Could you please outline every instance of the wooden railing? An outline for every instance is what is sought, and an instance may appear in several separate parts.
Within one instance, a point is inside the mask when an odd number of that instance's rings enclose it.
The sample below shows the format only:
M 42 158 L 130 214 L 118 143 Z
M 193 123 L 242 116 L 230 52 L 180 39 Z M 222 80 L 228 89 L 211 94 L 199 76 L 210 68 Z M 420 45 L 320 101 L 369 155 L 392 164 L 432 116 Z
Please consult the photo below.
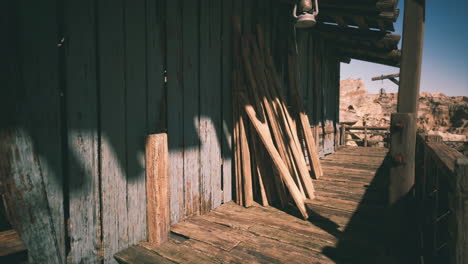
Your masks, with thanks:
M 421 263 L 439 263 L 462 264 L 468 263 L 468 159 L 459 152 L 443 143 L 441 136 L 428 136 L 418 135 L 416 149 L 416 189 L 418 221 L 420 237 L 420 249 Z
M 390 129 L 389 127 L 367 126 L 366 125 L 362 126 L 348 126 L 345 124 L 341 124 L 340 138 L 341 140 L 340 145 L 346 145 L 346 142 L 351 141 L 357 142 L 362 142 L 364 147 L 368 147 L 370 145 L 382 142 L 387 143 L 389 142 Z M 347 139 L 347 135 L 352 135 L 361 134 L 365 135 L 363 139 Z M 383 140 L 370 140 L 370 138 L 379 135 L 383 137 Z

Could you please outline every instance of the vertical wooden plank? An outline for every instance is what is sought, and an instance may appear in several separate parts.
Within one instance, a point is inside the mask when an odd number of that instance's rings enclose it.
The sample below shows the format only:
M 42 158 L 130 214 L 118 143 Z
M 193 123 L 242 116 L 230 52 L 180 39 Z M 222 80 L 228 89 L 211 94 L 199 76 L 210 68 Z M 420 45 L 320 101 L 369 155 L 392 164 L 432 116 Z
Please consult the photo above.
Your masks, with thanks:
M 301 29 L 296 29 L 297 45 L 298 58 L 297 62 L 297 66 L 299 77 L 298 89 L 300 92 L 300 96 L 305 106 L 306 110 L 309 104 L 308 99 L 309 101 L 308 92 L 308 84 L 310 75 L 309 74 L 309 70 L 308 66 L 310 61 L 309 56 L 308 43 L 309 45 L 309 35 L 308 31 Z
M 67 172 L 69 179 L 69 223 L 70 251 L 67 258 L 71 263 L 98 263 L 99 259 L 96 249 L 100 247 L 100 210 L 98 144 L 98 115 L 96 61 L 96 34 L 95 3 L 91 0 L 84 1 L 67 1 L 65 14 L 67 31 L 65 46 L 66 50 L 65 59 L 66 63 L 65 70 L 67 111 L 68 165 Z
M 449 178 L 451 190 L 449 194 L 449 201 L 450 209 L 453 213 L 449 217 L 449 232 L 454 236 L 449 242 L 449 252 L 450 259 L 449 263 L 458 264 L 466 264 L 468 257 L 468 182 L 468 158 L 460 158 L 455 161 L 455 175 Z
M 155 134 L 147 136 L 146 147 L 146 169 L 147 189 L 148 229 L 148 240 L 151 244 L 158 245 L 167 241 L 168 239 L 170 228 L 170 187 L 168 169 L 168 147 L 167 134 L 161 133 L 163 134 Z
M 171 189 L 171 224 L 176 223 L 183 219 L 184 211 L 184 191 L 183 187 L 184 181 L 184 163 L 183 159 L 184 153 L 183 135 L 184 128 L 183 119 L 184 107 L 183 103 L 184 93 L 182 80 L 183 76 L 183 61 L 182 16 L 182 0 L 166 1 L 166 6 L 167 20 L 166 24 L 167 40 L 167 118 L 168 134 L 169 156 L 169 170 Z
M 219 206 L 221 202 L 221 145 L 220 141 L 221 133 L 221 75 L 221 5 L 220 1 L 210 0 L 202 0 L 200 7 L 201 12 L 200 29 L 200 58 L 204 58 L 200 62 L 200 129 L 199 133 L 201 142 L 201 152 L 200 161 L 201 177 L 200 181 L 201 187 L 201 213 L 207 212 L 213 208 Z
M 242 21 L 242 31 L 244 34 L 247 33 L 253 33 L 253 17 L 254 13 L 253 10 L 254 4 L 252 0 L 243 0 L 243 4 L 242 9 L 243 7 L 243 13 L 241 17 Z
M 183 103 L 183 115 L 184 129 L 183 133 L 184 147 L 184 158 L 183 162 L 184 176 L 184 191 L 185 203 L 184 210 L 187 217 L 194 215 L 200 214 L 200 198 L 199 193 L 200 187 L 199 183 L 200 171 L 200 141 L 198 133 L 199 129 L 199 99 L 200 94 L 199 79 L 199 38 L 200 34 L 199 25 L 199 0 L 183 0 L 183 45 L 183 84 L 184 88 Z
M 125 1 L 124 10 L 125 10 L 124 19 L 125 23 L 124 27 L 125 33 L 125 64 L 126 114 L 125 118 L 126 124 L 126 157 L 127 195 L 128 229 L 128 243 L 133 244 L 146 239 L 147 233 L 146 208 L 145 204 L 146 200 L 145 163 L 144 159 L 145 147 L 145 139 L 147 127 L 146 84 L 146 32 L 145 27 L 146 21 L 145 0 L 135 0 L 131 1 Z
M 231 82 L 232 84 L 231 76 L 233 60 L 232 59 L 232 18 L 234 5 L 233 0 L 222 1 L 222 116 L 222 156 L 223 160 L 222 167 L 222 172 L 223 176 L 222 178 L 223 202 L 225 203 L 232 200 L 232 180 L 233 170 L 232 165 L 233 155 L 232 140 L 233 142 L 232 133 L 233 129 L 232 110 L 232 91 Z
M 29 263 L 62 263 L 64 244 L 60 244 L 56 237 L 53 211 L 48 201 L 48 193 L 44 178 L 50 176 L 44 174 L 41 170 L 41 164 L 37 150 L 34 146 L 34 141 L 27 130 L 23 128 L 9 128 L 0 130 L 0 179 L 2 182 L 2 193 L 10 221 L 15 229 L 20 235 L 28 250 Z
M 98 2 L 98 49 L 99 55 L 100 117 L 101 126 L 100 137 L 100 144 L 101 154 L 100 159 L 101 169 L 102 225 L 103 251 L 104 263 L 116 263 L 112 255 L 118 251 L 128 246 L 127 190 L 125 173 L 127 169 L 126 152 L 126 120 L 125 62 L 124 21 L 124 5 L 123 0 L 106 0 Z
M 5 34 L 13 42 L 18 41 L 16 45 L 7 51 L 18 56 L 6 67 L 14 73 L 6 78 L 23 78 L 13 80 L 14 87 L 6 87 L 7 93 L 11 92 L 17 96 L 13 106 L 14 116 L 8 118 L 15 120 L 9 125 L 15 124 L 5 137 L 10 138 L 0 140 L 4 145 L 2 156 L 4 164 L 2 170 L 2 183 L 11 185 L 7 191 L 14 201 L 10 201 L 11 210 L 17 210 L 16 226 L 29 251 L 30 262 L 64 263 L 65 259 L 65 240 L 63 198 L 63 181 L 61 119 L 61 107 L 59 76 L 59 52 L 57 45 L 59 31 L 57 21 L 57 2 L 53 0 L 41 2 L 23 0 L 2 4 L 2 23 L 14 30 L 11 35 Z M 2 93 L 5 88 L 2 84 Z
M 147 92 L 147 133 L 149 134 L 164 131 L 166 131 L 167 126 L 166 121 L 166 103 L 165 82 L 164 77 L 166 49 L 165 36 L 165 16 L 166 12 L 165 7 L 165 1 L 157 0 L 146 0 L 146 50 Z
M 307 73 L 308 77 L 307 89 L 308 97 L 308 101 L 306 105 L 305 103 L 305 108 L 312 126 L 317 127 L 317 121 L 315 112 L 315 108 L 317 97 L 315 90 L 316 85 L 315 80 L 316 80 L 315 73 L 315 56 L 316 58 L 315 45 L 316 41 L 314 39 L 315 35 L 309 33 L 309 43 L 308 48 L 309 46 L 308 61 L 308 69 Z M 318 139 L 314 135 L 317 145 L 319 144 Z

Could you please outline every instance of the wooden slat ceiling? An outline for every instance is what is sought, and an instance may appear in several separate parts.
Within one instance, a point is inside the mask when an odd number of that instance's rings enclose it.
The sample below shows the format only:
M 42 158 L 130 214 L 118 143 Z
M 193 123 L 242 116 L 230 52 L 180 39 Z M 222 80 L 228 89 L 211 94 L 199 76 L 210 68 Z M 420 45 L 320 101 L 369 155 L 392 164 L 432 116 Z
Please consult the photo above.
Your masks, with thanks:
M 395 31 L 394 24 L 398 18 L 401 11 L 397 8 L 399 0 L 318 0 L 319 6 L 319 14 L 317 18 L 318 23 L 312 30 L 321 36 L 331 41 L 335 45 L 339 56 L 343 58 L 352 58 L 392 66 L 399 67 L 400 61 L 401 53 L 398 49 L 398 44 L 400 40 L 400 35 L 391 33 Z M 297 0 L 282 0 L 292 4 L 297 3 Z
M 398 44 L 400 40 L 401 36 L 391 33 L 395 31 L 394 24 L 397 20 L 401 10 L 397 9 L 398 0 L 319 0 L 319 6 L 320 12 L 317 18 L 319 24 L 313 29 L 323 37 L 328 39 L 335 43 L 336 49 L 340 57 L 357 59 L 392 66 L 399 67 L 400 61 L 401 53 L 398 49 Z
M 365 30 L 372 29 L 387 32 L 393 32 L 395 29 L 393 24 L 397 19 L 399 15 L 398 0 L 319 0 L 319 6 L 320 12 L 318 16 L 318 21 L 324 23 L 332 23 L 342 27 L 356 27 Z

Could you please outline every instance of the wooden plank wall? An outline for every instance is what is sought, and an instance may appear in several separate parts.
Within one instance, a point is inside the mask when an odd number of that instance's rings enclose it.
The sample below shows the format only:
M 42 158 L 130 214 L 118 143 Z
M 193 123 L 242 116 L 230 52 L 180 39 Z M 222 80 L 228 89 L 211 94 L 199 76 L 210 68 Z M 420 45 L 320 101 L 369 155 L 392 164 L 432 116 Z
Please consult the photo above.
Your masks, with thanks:
M 330 46 L 315 34 L 307 30 L 297 30 L 295 40 L 296 42 L 292 44 L 294 50 L 297 46 L 298 64 L 300 79 L 299 83 L 305 108 L 308 113 L 310 122 L 313 127 L 314 136 L 318 145 L 319 154 L 321 157 L 333 153 L 338 146 L 335 138 L 338 133 L 339 99 L 339 62 Z M 326 131 L 335 131 L 332 133 Z
M 2 119 L 0 153 L 0 170 L 2 177 L 2 193 L 7 194 L 7 208 L 28 248 L 31 261 L 37 263 L 116 263 L 112 254 L 147 237 L 146 220 L 146 193 L 144 149 L 146 135 L 159 132 L 168 133 L 171 222 L 176 223 L 188 217 L 205 213 L 232 199 L 232 139 L 231 82 L 232 14 L 241 16 L 243 31 L 253 33 L 257 24 L 262 24 L 267 43 L 271 43 L 273 56 L 282 82 L 287 83 L 287 51 L 293 34 L 288 4 L 263 0 L 224 0 L 123 0 L 43 1 L 21 0 L 11 1 L 2 9 L 1 32 L 10 37 L 11 42 L 2 42 L 2 72 L 8 73 L 8 78 L 2 77 Z M 308 32 L 301 32 L 297 37 L 301 58 L 301 90 L 313 125 L 318 127 L 324 124 L 335 125 L 337 118 L 337 88 L 336 61 L 327 46 Z M 334 151 L 329 136 L 325 136 L 320 147 L 322 155 Z M 286 85 L 281 92 L 288 94 Z
M 116 263 L 112 255 L 119 250 L 146 239 L 146 194 L 144 148 L 146 135 L 165 130 L 166 109 L 164 87 L 164 2 L 159 0 L 79 1 L 70 0 L 64 1 L 50 0 L 42 1 L 22 0 L 2 6 L 6 16 L 0 23 L 2 32 L 13 41 L 3 43 L 7 65 L 2 62 L 2 69 L 9 73 L 9 78 L 2 80 L 2 111 L 2 117 L 0 159 L 2 191 L 6 198 L 11 220 L 27 246 L 31 263 Z

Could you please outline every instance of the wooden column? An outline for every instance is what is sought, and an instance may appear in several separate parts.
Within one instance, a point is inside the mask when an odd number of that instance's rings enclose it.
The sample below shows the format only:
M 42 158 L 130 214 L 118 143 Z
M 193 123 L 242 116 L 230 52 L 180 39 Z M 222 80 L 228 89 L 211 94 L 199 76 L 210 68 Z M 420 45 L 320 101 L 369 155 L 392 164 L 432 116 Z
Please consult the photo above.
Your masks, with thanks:
M 340 128 L 341 132 L 340 133 L 340 139 L 341 145 L 346 145 L 346 125 L 344 124 L 342 124 Z
M 170 197 L 169 188 L 170 187 L 168 169 L 168 145 L 167 134 L 163 133 L 161 134 L 148 135 L 146 143 L 146 157 L 147 207 L 148 239 L 151 244 L 158 245 L 168 240 L 168 237 L 170 229 L 170 205 L 169 201 Z
M 366 122 L 364 122 L 364 147 L 368 147 L 368 139 L 367 126 Z
M 456 161 L 455 168 L 455 176 L 450 178 L 449 207 L 452 213 L 449 218 L 449 229 L 452 236 L 449 242 L 449 248 L 450 264 L 468 264 L 468 158 L 460 158 Z
M 416 125 L 415 119 L 417 114 L 420 84 L 421 69 L 424 29 L 424 23 L 425 1 L 415 0 L 405 0 L 405 9 L 402 52 L 398 106 L 398 114 L 392 115 L 392 119 L 396 118 L 399 120 L 392 120 L 392 139 L 391 156 L 398 161 L 394 164 L 390 172 L 391 182 L 389 192 L 391 197 L 390 202 L 395 202 L 406 196 L 412 188 L 414 184 L 415 173 L 414 168 L 415 159 Z

